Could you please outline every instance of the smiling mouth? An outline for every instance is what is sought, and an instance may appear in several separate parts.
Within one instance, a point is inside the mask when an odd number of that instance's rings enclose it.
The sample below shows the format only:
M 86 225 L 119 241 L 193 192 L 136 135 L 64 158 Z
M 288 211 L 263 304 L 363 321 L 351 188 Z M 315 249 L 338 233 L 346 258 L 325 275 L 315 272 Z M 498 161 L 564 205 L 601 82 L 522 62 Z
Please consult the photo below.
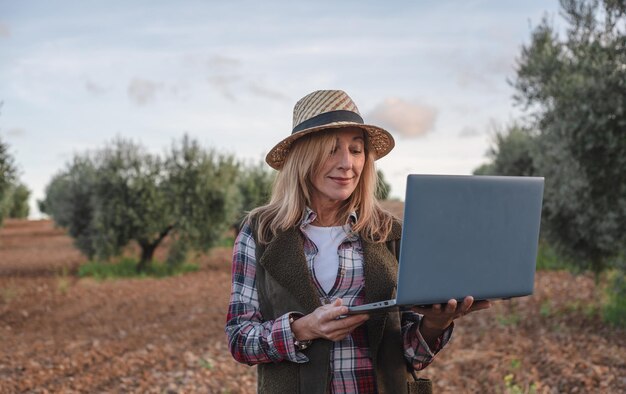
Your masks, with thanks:
M 332 180 L 338 183 L 342 184 L 346 184 L 350 183 L 353 178 L 334 177 L 328 177 Z

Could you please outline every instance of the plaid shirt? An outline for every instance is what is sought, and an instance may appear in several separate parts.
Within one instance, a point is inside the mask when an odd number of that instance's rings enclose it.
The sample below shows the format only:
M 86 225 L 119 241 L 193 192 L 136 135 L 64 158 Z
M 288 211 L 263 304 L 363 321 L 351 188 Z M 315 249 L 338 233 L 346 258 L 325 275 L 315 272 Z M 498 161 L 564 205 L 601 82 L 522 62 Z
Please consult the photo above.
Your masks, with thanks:
M 294 338 L 289 325 L 289 313 L 274 320 L 265 320 L 260 312 L 255 276 L 256 270 L 255 244 L 250 226 L 245 224 L 235 242 L 233 253 L 232 278 L 232 287 L 226 327 L 230 350 L 236 360 L 250 365 L 262 363 L 277 362 L 285 360 L 297 363 L 305 363 L 309 360 L 303 352 L 295 351 Z M 331 372 L 331 392 L 336 393 L 377 393 L 375 373 L 373 369 L 368 343 L 366 325 L 361 325 L 345 338 L 335 342 L 331 352 L 330 362 Z M 321 287 L 315 278 L 313 262 L 318 251 L 316 246 L 304 233 L 304 253 L 322 304 L 326 304 L 337 298 L 342 298 L 344 305 L 354 306 L 364 304 L 364 287 L 363 252 L 358 234 L 349 233 L 338 248 L 339 262 L 339 271 L 335 284 L 328 294 Z M 404 342 L 404 355 L 407 362 L 417 370 L 423 369 L 431 363 L 435 355 L 449 341 L 452 331 L 452 327 L 445 331 L 438 340 L 434 349 L 430 349 L 418 330 L 421 319 L 420 314 L 407 311 L 402 313 L 402 334 Z M 316 214 L 308 208 L 300 225 L 301 230 L 315 220 Z M 356 213 L 350 215 L 350 223 L 356 222 Z

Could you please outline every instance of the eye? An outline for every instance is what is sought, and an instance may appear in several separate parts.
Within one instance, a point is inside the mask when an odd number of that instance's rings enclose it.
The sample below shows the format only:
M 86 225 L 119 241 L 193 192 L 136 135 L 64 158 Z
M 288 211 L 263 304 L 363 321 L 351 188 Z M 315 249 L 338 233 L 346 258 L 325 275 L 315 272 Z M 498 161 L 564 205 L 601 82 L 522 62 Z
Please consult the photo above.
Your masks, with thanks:
M 351 153 L 357 155 L 357 154 L 361 154 L 363 152 L 363 148 L 360 146 L 351 146 L 350 149 Z

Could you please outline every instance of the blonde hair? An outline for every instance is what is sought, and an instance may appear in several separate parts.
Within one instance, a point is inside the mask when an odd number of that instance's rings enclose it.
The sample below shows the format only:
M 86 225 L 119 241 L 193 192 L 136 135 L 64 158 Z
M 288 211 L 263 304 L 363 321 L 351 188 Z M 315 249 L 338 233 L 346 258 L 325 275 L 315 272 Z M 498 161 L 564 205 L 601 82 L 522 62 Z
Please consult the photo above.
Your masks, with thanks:
M 302 137 L 294 142 L 282 168 L 274 180 L 270 202 L 251 211 L 248 218 L 254 217 L 256 223 L 257 243 L 266 244 L 280 231 L 284 231 L 299 224 L 306 207 L 311 205 L 310 192 L 313 188 L 312 179 L 321 168 L 323 161 L 327 159 L 337 142 L 336 133 L 339 129 L 331 129 L 326 131 L 313 133 Z M 343 222 L 347 220 L 350 213 L 356 211 L 359 217 L 352 229 L 370 242 L 384 242 L 392 228 L 393 216 L 382 208 L 375 195 L 378 180 L 375 165 L 374 154 L 367 137 L 365 132 L 365 163 L 355 190 L 339 209 L 339 218 Z

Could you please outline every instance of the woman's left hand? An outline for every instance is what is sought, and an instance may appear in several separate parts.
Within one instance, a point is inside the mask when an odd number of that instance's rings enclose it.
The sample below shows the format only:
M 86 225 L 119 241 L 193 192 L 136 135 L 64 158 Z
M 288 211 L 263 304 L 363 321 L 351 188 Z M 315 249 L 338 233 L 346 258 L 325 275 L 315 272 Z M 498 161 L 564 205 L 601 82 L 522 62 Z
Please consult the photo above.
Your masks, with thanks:
M 453 321 L 469 313 L 492 307 L 490 301 L 486 300 L 475 302 L 473 296 L 467 296 L 459 305 L 455 299 L 450 299 L 445 305 L 437 304 L 427 307 L 413 307 L 412 310 L 423 315 L 421 328 L 431 331 L 442 331 L 448 328 Z

